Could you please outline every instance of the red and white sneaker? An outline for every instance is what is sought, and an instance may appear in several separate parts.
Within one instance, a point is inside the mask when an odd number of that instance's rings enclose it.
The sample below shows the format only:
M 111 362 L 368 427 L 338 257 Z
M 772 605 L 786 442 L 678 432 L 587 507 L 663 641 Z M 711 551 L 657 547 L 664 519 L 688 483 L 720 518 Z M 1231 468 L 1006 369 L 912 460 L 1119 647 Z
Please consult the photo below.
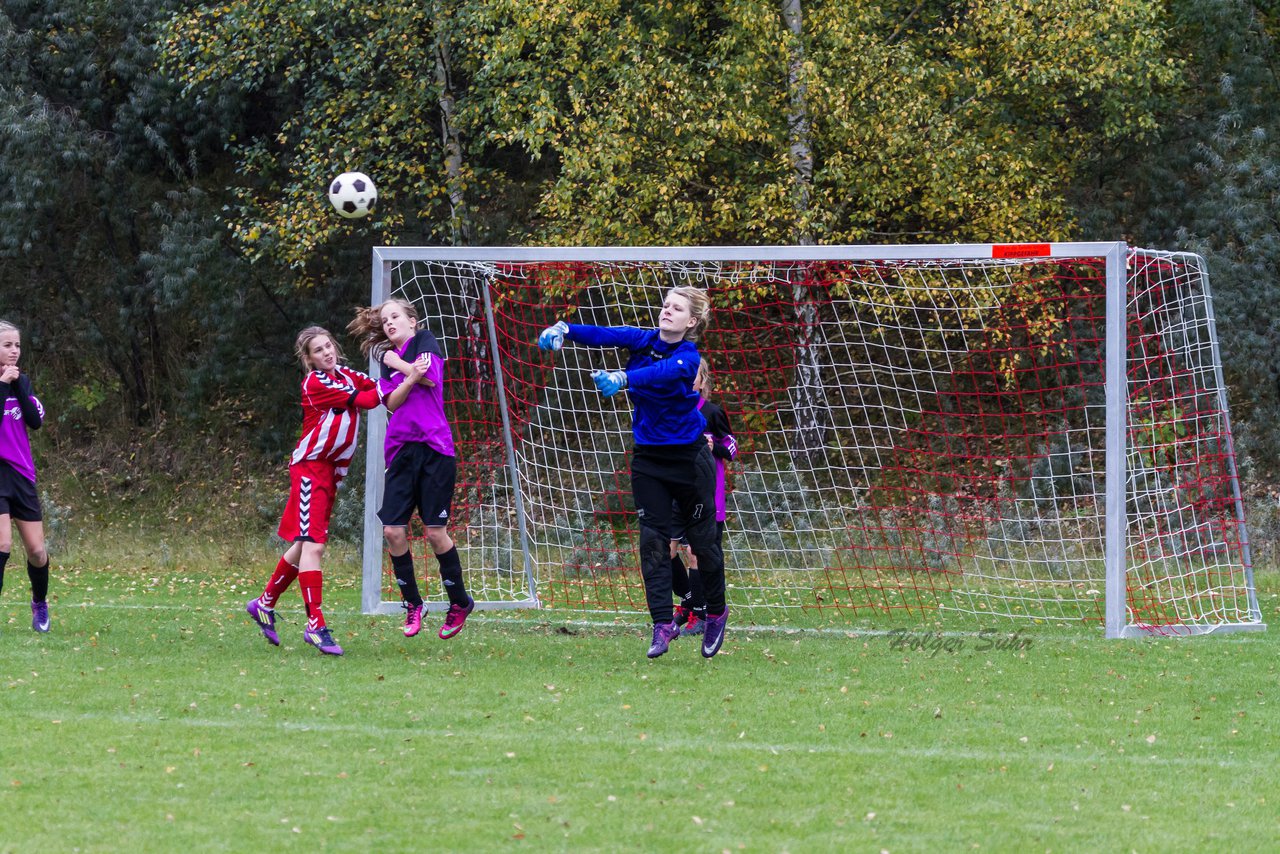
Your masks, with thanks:
M 706 623 L 706 618 L 699 616 L 696 612 L 690 611 L 687 623 L 680 628 L 680 636 L 700 635 L 704 634 Z
M 681 605 L 676 605 L 673 611 L 673 618 L 676 625 L 683 628 L 688 622 L 694 611 Z
M 469 597 L 467 606 L 460 606 L 451 602 L 444 622 L 438 634 L 439 639 L 450 639 L 462 629 L 469 614 L 473 611 L 475 606 L 474 599 Z

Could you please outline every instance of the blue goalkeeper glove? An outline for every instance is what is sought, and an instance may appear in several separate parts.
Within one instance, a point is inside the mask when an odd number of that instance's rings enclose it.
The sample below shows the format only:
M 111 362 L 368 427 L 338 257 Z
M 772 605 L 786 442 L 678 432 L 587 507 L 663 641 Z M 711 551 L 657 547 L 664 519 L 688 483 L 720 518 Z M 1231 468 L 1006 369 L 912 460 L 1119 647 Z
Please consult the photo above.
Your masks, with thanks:
M 545 329 L 539 336 L 537 340 L 538 347 L 544 351 L 559 351 L 562 347 L 566 336 L 569 330 L 567 324 L 563 321 L 557 321 L 554 325 Z
M 628 379 L 625 371 L 612 371 L 594 370 L 591 375 L 594 383 L 605 398 L 611 397 L 628 386 Z

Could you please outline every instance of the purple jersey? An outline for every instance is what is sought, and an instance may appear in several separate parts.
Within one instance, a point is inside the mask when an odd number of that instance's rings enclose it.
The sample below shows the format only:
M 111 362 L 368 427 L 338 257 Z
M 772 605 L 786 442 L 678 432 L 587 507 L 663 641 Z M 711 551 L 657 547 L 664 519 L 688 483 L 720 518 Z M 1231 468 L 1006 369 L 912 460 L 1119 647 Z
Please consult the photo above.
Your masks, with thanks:
M 736 458 L 738 447 L 727 418 L 722 408 L 716 404 L 703 399 L 699 402 L 698 407 L 706 419 L 708 433 L 712 438 L 712 450 L 716 465 L 716 483 L 715 500 L 717 521 L 722 522 L 726 521 L 726 462 Z
M 36 483 L 36 473 L 27 430 L 38 428 L 44 417 L 44 407 L 34 395 L 29 377 L 23 373 L 15 382 L 8 384 L 8 394 L 4 403 L 3 419 L 0 423 L 0 460 L 12 466 L 14 470 L 32 483 Z
M 431 364 L 423 376 L 436 384 L 430 387 L 419 384 L 414 387 L 396 411 L 389 415 L 384 448 L 385 464 L 389 466 L 399 449 L 407 442 L 422 442 L 445 456 L 456 456 L 451 428 L 444 411 L 444 354 L 435 336 L 429 330 L 420 330 L 395 352 L 399 357 L 412 364 L 423 352 L 432 354 Z M 384 400 L 405 381 L 405 375 L 384 366 L 378 385 Z

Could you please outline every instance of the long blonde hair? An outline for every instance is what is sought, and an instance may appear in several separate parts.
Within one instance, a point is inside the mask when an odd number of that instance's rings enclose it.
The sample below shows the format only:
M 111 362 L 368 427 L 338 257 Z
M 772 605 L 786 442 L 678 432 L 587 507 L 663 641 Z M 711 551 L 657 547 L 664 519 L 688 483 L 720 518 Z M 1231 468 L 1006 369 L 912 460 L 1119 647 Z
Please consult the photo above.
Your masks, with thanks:
M 309 371 L 316 370 L 310 361 L 309 350 L 310 345 L 315 338 L 322 336 L 329 337 L 335 348 L 340 363 L 345 357 L 340 344 L 328 330 L 318 325 L 313 325 L 305 328 L 299 332 L 295 342 L 295 355 L 301 363 L 304 370 Z
M 713 384 L 710 367 L 706 358 L 701 358 L 699 364 L 695 377 L 694 384 L 700 385 L 699 392 L 704 399 L 710 397 L 713 389 Z
M 416 306 L 409 301 L 401 298 L 392 298 L 374 306 L 356 308 L 356 317 L 347 325 L 347 330 L 358 342 L 361 352 L 366 358 L 373 352 L 381 353 L 391 348 L 391 343 L 383 330 L 381 311 L 389 304 L 397 304 L 411 320 L 417 325 L 420 319 Z
M 690 304 L 691 316 L 695 318 L 697 323 L 685 331 L 683 340 L 696 341 L 710 320 L 711 306 L 709 296 L 704 289 L 686 286 L 673 287 L 669 292 L 668 296 L 673 295 L 684 297 Z

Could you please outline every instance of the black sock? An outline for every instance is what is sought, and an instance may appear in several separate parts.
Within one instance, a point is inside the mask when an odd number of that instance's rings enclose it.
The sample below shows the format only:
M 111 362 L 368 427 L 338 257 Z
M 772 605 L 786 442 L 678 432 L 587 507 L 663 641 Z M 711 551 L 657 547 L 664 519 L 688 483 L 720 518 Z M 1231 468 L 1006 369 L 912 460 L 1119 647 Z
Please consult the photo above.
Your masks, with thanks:
M 461 606 L 466 606 L 470 600 L 465 588 L 460 560 L 456 546 L 444 553 L 436 555 L 440 565 L 439 571 L 446 592 L 451 603 Z
M 0 551 L 0 592 L 3 588 L 4 570 L 10 555 L 10 551 Z
M 680 598 L 682 605 L 686 603 L 690 596 L 689 575 L 685 565 L 679 553 L 671 556 L 672 593 Z
M 49 582 L 49 563 L 46 559 L 45 565 L 37 568 L 28 561 L 27 572 L 32 585 L 32 602 L 45 602 L 47 597 Z
M 403 555 L 391 555 L 393 573 L 400 590 L 403 600 L 414 606 L 419 606 L 423 601 L 416 582 L 412 553 L 409 549 Z
M 707 610 L 702 585 L 701 574 L 698 569 L 692 568 L 688 571 L 690 583 L 690 609 L 700 617 L 705 618 L 707 614 Z

